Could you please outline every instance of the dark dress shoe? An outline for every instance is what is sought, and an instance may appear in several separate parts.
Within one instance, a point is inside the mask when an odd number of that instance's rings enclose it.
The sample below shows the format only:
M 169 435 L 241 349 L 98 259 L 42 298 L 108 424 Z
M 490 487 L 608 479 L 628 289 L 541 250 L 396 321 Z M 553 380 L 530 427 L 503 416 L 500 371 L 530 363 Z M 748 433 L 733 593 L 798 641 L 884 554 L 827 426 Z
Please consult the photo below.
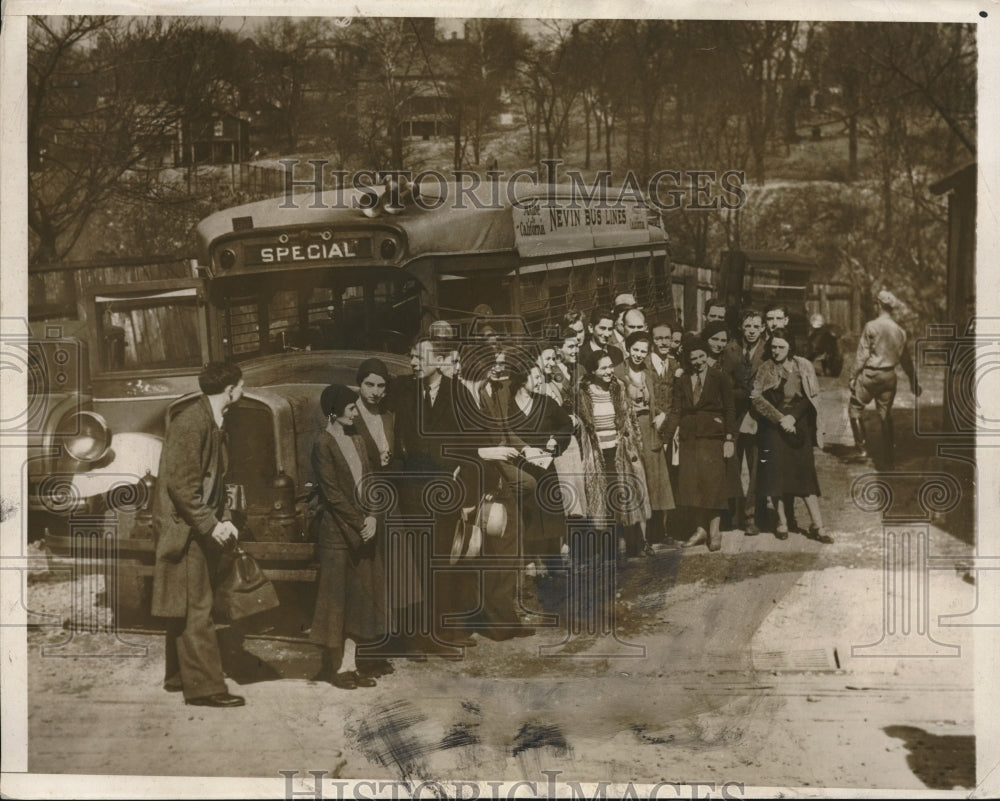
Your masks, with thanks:
M 165 682 L 163 685 L 163 689 L 168 692 L 179 692 L 183 690 L 182 684 L 178 682 Z
M 330 683 L 334 686 L 346 690 L 354 690 L 358 688 L 359 684 L 355 672 L 338 672 L 330 679 Z
M 777 525 L 775 531 L 775 535 L 776 539 L 781 540 L 787 540 L 789 533 L 789 527 L 787 526 Z
M 647 557 L 654 556 L 655 552 L 652 546 L 648 543 L 646 543 L 643 549 L 642 554 Z
M 823 544 L 831 544 L 834 542 L 833 538 L 824 532 L 818 527 L 812 524 L 808 531 L 808 537 Z
M 356 672 L 360 675 L 364 675 L 376 679 L 380 677 L 394 673 L 396 669 L 386 660 L 358 660 L 358 668 Z
M 756 524 L 754 519 L 748 519 L 745 526 L 744 535 L 747 536 L 756 536 L 760 534 L 760 530 Z
M 243 697 L 234 695 L 227 693 L 217 693 L 211 695 L 186 699 L 185 703 L 189 705 L 223 708 L 245 706 L 245 700 Z
M 356 683 L 355 687 L 364 687 L 368 688 L 377 686 L 376 680 L 372 677 L 358 671 L 355 671 L 353 675 Z
M 706 543 L 708 540 L 708 533 L 703 529 L 699 528 L 689 539 L 682 543 L 682 547 L 687 548 L 694 547 L 698 545 Z

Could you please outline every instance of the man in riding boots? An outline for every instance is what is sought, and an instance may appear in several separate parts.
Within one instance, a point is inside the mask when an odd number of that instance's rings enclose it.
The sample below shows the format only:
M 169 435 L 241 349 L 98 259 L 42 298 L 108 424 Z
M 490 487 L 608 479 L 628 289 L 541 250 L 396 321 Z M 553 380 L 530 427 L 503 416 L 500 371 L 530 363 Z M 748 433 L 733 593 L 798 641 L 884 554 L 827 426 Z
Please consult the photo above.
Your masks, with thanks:
M 901 366 L 909 379 L 914 396 L 919 396 L 922 390 L 917 381 L 905 331 L 892 319 L 892 311 L 900 305 L 892 293 L 884 289 L 876 295 L 881 314 L 866 324 L 858 345 L 857 356 L 851 372 L 849 384 L 851 395 L 849 402 L 849 416 L 855 442 L 862 456 L 868 455 L 867 440 L 862 415 L 866 406 L 874 399 L 881 426 L 883 449 L 883 466 L 887 469 L 894 468 L 894 436 L 891 412 L 897 388 L 896 365 Z

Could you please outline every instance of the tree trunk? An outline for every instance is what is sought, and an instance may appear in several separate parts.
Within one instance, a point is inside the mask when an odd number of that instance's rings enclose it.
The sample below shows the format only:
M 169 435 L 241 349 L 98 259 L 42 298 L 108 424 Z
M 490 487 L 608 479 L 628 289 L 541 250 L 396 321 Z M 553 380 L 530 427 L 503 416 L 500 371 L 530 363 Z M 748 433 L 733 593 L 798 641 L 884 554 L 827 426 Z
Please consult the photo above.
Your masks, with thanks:
M 476 114 L 475 125 L 473 140 L 473 149 L 474 161 L 476 165 L 479 165 L 481 156 L 482 119 L 480 114 Z
M 390 168 L 394 170 L 403 170 L 403 148 L 402 125 L 400 121 L 392 120 L 390 124 L 391 160 Z
M 462 170 L 462 117 L 461 112 L 457 112 L 453 121 L 454 128 L 453 135 L 453 164 L 455 170 Z
M 613 126 L 610 119 L 606 119 L 605 122 L 605 169 L 609 172 L 612 168 L 612 159 L 611 150 Z
M 540 106 L 536 104 L 536 114 L 535 137 L 533 159 L 534 163 L 539 163 L 541 159 L 541 134 L 542 118 Z
M 848 154 L 849 158 L 847 174 L 847 179 L 849 183 L 857 180 L 858 174 L 858 77 L 852 70 L 847 73 L 844 80 L 845 105 L 849 112 L 848 121 Z
M 847 175 L 847 180 L 849 183 L 857 180 L 858 172 L 858 136 L 857 113 L 851 113 L 848 119 L 848 155 L 849 157 Z

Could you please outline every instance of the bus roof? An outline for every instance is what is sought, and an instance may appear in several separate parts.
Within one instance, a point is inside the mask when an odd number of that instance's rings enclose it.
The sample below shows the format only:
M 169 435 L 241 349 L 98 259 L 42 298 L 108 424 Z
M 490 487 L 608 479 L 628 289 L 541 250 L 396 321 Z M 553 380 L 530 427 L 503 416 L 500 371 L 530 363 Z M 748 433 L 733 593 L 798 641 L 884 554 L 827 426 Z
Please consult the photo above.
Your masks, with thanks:
M 664 252 L 667 239 L 661 228 L 648 222 L 646 208 L 628 195 L 617 203 L 618 188 L 609 187 L 606 202 L 589 201 L 572 194 L 570 185 L 514 185 L 508 198 L 506 185 L 483 184 L 476 189 L 434 181 L 420 189 L 423 205 L 438 208 L 423 208 L 411 200 L 398 214 L 383 212 L 373 220 L 366 216 L 359 205 L 364 197 L 385 192 L 381 185 L 364 190 L 348 189 L 276 197 L 222 210 L 202 220 L 197 227 L 199 263 L 208 264 L 210 245 L 221 236 L 305 226 L 336 226 L 341 228 L 394 227 L 405 232 L 410 259 L 431 253 L 478 253 L 516 250 L 524 258 L 541 258 L 551 254 L 640 245 L 659 245 Z M 514 201 L 524 204 L 532 200 L 540 200 L 533 211 L 516 207 Z

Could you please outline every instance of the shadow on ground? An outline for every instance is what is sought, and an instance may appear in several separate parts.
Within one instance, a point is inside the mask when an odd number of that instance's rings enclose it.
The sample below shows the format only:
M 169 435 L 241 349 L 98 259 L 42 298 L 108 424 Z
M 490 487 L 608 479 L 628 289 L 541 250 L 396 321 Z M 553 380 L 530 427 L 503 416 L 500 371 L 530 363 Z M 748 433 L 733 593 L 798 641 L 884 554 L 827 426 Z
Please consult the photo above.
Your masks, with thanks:
M 892 414 L 895 436 L 895 469 L 889 470 L 885 458 L 880 424 L 874 411 L 867 410 L 864 417 L 871 459 L 861 459 L 852 444 L 830 443 L 824 448 L 825 452 L 842 462 L 859 475 L 869 472 L 880 472 L 893 490 L 892 515 L 920 517 L 927 514 L 920 500 L 922 478 L 933 473 L 944 473 L 957 481 L 959 496 L 953 508 L 930 516 L 934 525 L 966 544 L 973 544 L 975 528 L 975 486 L 974 439 L 933 434 L 940 431 L 943 412 L 942 405 L 921 406 L 919 432 L 912 408 L 894 408 Z
M 907 764 L 913 772 L 928 788 L 950 790 L 956 787 L 971 788 L 975 787 L 975 737 L 971 735 L 933 735 L 918 727 L 897 725 L 883 728 L 887 735 L 902 740 L 908 751 Z

